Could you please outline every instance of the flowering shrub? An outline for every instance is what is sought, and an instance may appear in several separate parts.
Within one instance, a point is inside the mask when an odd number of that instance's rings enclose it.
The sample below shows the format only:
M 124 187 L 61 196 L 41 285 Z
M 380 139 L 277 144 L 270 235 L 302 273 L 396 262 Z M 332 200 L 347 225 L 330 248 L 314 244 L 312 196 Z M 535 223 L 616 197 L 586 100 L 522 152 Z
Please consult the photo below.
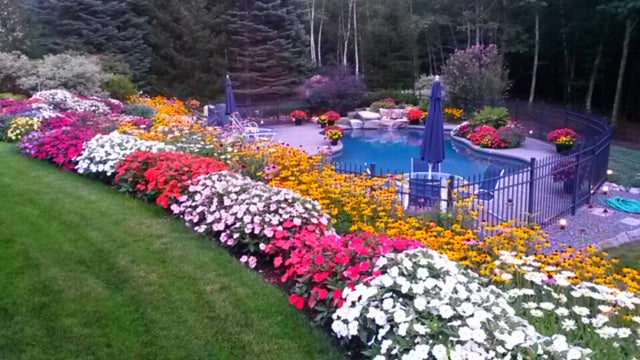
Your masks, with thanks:
M 224 171 L 203 176 L 185 190 L 183 195 L 171 208 L 172 212 L 184 219 L 187 225 L 200 234 L 216 234 L 224 245 L 233 246 L 239 243 L 248 247 L 251 252 L 258 251 L 258 245 L 288 236 L 288 232 L 309 225 L 318 225 L 325 226 L 328 222 L 328 217 L 321 209 L 317 202 L 301 197 L 290 190 L 272 187 L 256 182 L 245 176 Z
M 302 120 L 306 118 L 306 114 L 304 111 L 300 110 L 293 110 L 290 114 L 290 116 L 294 121 L 298 119 Z
M 525 320 L 516 316 L 504 293 L 494 286 L 489 286 L 473 273 L 459 269 L 458 265 L 430 249 L 389 255 L 378 260 L 374 269 L 382 274 L 367 284 L 359 284 L 343 293 L 345 304 L 333 314 L 332 331 L 340 338 L 350 339 L 357 336 L 367 351 L 363 354 L 380 359 L 389 357 L 420 359 L 434 358 L 439 359 L 504 358 L 513 356 L 527 358 L 557 358 L 580 359 L 591 351 L 568 345 L 566 336 L 558 335 L 547 337 L 540 334 Z
M 323 114 L 319 117 L 317 122 L 320 124 L 326 124 L 333 125 L 335 121 L 339 119 L 340 117 L 339 113 L 338 113 L 334 111 L 328 111 Z
M 34 156 L 39 159 L 46 159 L 63 168 L 73 170 L 75 166 L 73 159 L 81 153 L 83 148 L 83 144 L 94 136 L 93 130 L 85 127 L 63 127 L 46 132 L 40 137 L 36 136 L 29 138 L 28 143 L 32 143 L 35 148 L 33 152 Z M 25 150 L 25 153 L 30 153 L 30 150 Z M 33 141 L 39 138 L 39 141 L 35 142 Z M 25 141 L 25 148 L 27 148 Z
M 110 179 L 116 171 L 116 164 L 128 155 L 136 151 L 149 151 L 153 152 L 173 150 L 173 147 L 163 143 L 146 141 L 130 136 L 121 134 L 117 132 L 113 132 L 107 135 L 99 134 L 89 141 L 84 144 L 82 153 L 75 159 L 77 172 L 86 175 L 101 179 Z
M 451 104 L 462 108 L 475 110 L 486 104 L 494 103 L 501 100 L 509 86 L 508 72 L 504 65 L 504 59 L 495 44 L 472 46 L 463 50 L 456 50 L 447 60 L 442 70 L 443 76 L 443 83 L 447 90 L 447 97 Z
M 526 133 L 523 127 L 518 124 L 514 122 L 510 122 L 506 125 L 496 130 L 497 134 L 505 145 L 505 148 L 515 148 L 521 146 L 526 139 Z
M 486 125 L 482 125 L 476 128 L 475 128 L 473 132 L 469 137 L 473 144 L 485 148 L 492 148 L 496 149 L 505 148 L 506 144 L 500 137 L 500 136 L 492 126 Z
M 319 322 L 324 321 L 335 308 L 342 306 L 341 295 L 347 284 L 353 285 L 380 273 L 374 270 L 373 265 L 378 257 L 393 251 L 403 251 L 407 249 L 419 247 L 420 243 L 399 238 L 391 239 L 383 235 L 364 234 L 360 235 L 349 234 L 343 237 L 328 233 L 320 226 L 305 226 L 293 237 L 278 236 L 265 247 L 264 252 L 274 257 L 274 267 L 281 273 L 280 282 L 293 284 L 289 301 L 300 310 L 306 307 L 313 309 L 318 315 L 315 320 Z
M 164 208 L 168 208 L 169 202 L 178 199 L 192 181 L 202 175 L 227 169 L 225 164 L 217 160 L 200 156 L 170 151 L 163 152 L 137 151 L 128 155 L 116 165 L 115 181 L 123 191 L 134 193 L 148 200 L 154 200 Z
M 25 117 L 17 117 L 12 120 L 8 128 L 7 135 L 7 139 L 11 142 L 15 142 L 20 140 L 27 134 L 32 131 L 38 130 L 40 126 L 40 121 L 35 118 Z
M 413 123 L 417 123 L 425 118 L 427 114 L 426 112 L 420 109 L 415 108 L 410 110 L 409 109 L 407 116 L 409 120 Z
M 338 140 L 343 136 L 344 132 L 344 131 L 341 127 L 337 126 L 331 126 L 327 128 L 326 128 L 324 132 L 325 137 L 330 140 Z
M 575 131 L 569 128 L 560 128 L 552 131 L 548 133 L 547 138 L 548 142 L 553 142 L 557 144 L 572 145 L 577 141 L 578 136 Z

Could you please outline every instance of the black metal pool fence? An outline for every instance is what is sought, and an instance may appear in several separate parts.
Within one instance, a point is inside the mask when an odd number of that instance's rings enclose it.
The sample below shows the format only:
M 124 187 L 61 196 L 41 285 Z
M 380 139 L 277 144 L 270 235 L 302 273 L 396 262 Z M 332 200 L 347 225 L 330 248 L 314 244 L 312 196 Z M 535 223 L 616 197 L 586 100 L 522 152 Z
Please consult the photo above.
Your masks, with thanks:
M 530 105 L 522 101 L 510 101 L 508 105 L 511 115 L 525 126 L 529 132 L 529 136 L 546 140 L 546 133 L 560 127 L 573 128 L 581 138 L 571 151 L 543 158 L 531 159 L 527 164 L 506 168 L 496 169 L 464 178 L 451 175 L 446 178 L 429 178 L 428 174 L 421 173 L 413 176 L 379 168 L 374 164 L 356 164 L 332 163 L 338 172 L 385 177 L 402 175 L 406 181 L 396 181 L 397 200 L 407 209 L 418 211 L 422 209 L 437 208 L 447 211 L 452 209 L 456 200 L 469 197 L 472 208 L 478 212 L 478 220 L 493 225 L 506 221 L 513 221 L 518 224 L 538 224 L 544 227 L 569 214 L 575 215 L 577 209 L 589 203 L 596 190 L 606 181 L 610 148 L 612 137 L 612 129 L 604 120 L 589 114 L 579 113 L 562 108 L 539 104 Z

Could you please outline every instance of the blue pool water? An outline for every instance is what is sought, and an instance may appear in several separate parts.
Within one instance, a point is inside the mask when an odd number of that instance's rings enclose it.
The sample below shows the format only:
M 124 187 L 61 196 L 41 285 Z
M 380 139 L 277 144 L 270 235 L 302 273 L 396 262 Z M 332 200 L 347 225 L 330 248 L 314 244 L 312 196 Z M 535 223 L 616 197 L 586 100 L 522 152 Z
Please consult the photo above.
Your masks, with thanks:
M 358 165 L 376 163 L 376 173 L 380 170 L 401 173 L 410 172 L 411 157 L 419 158 L 420 147 L 422 139 L 422 131 L 416 130 L 353 130 L 346 132 L 341 140 L 344 147 L 342 153 L 333 157 L 333 161 L 345 164 Z M 463 145 L 453 141 L 447 136 L 445 140 L 445 159 L 441 165 L 442 172 L 458 175 L 464 177 L 469 177 L 474 175 L 481 176 L 489 163 L 505 168 L 508 173 L 511 168 L 521 167 L 524 163 L 520 161 L 494 157 L 474 151 Z

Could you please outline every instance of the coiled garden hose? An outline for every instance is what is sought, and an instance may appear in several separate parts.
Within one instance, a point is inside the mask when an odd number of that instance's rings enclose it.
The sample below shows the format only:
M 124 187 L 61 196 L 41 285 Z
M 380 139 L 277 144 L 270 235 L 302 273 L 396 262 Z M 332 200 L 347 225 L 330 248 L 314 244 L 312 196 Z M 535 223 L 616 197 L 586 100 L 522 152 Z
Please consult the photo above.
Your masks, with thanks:
M 640 201 L 621 197 L 612 197 L 603 202 L 607 205 L 614 209 L 621 211 L 632 213 L 640 213 Z

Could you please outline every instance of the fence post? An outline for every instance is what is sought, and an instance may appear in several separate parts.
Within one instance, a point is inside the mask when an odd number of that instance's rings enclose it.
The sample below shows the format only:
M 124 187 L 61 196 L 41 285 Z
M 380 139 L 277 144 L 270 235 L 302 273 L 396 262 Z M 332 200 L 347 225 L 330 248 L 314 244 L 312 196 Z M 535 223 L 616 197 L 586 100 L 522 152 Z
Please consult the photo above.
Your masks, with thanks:
M 535 221 L 534 210 L 534 203 L 535 195 L 534 197 L 535 185 L 535 176 L 536 158 L 531 158 L 530 161 L 529 182 L 528 201 L 528 223 L 530 224 Z
M 453 193 L 454 183 L 455 179 L 453 175 L 450 175 L 447 182 L 447 209 L 450 210 L 453 208 Z
M 576 165 L 574 177 L 571 212 L 572 216 L 576 214 L 577 206 L 577 202 L 579 187 L 583 180 L 581 177 L 581 172 L 580 170 L 582 165 L 581 164 L 583 148 L 584 144 L 582 144 L 577 154 Z
M 375 176 L 376 166 L 375 162 L 372 162 L 369 167 L 370 175 L 370 177 L 374 177 Z

